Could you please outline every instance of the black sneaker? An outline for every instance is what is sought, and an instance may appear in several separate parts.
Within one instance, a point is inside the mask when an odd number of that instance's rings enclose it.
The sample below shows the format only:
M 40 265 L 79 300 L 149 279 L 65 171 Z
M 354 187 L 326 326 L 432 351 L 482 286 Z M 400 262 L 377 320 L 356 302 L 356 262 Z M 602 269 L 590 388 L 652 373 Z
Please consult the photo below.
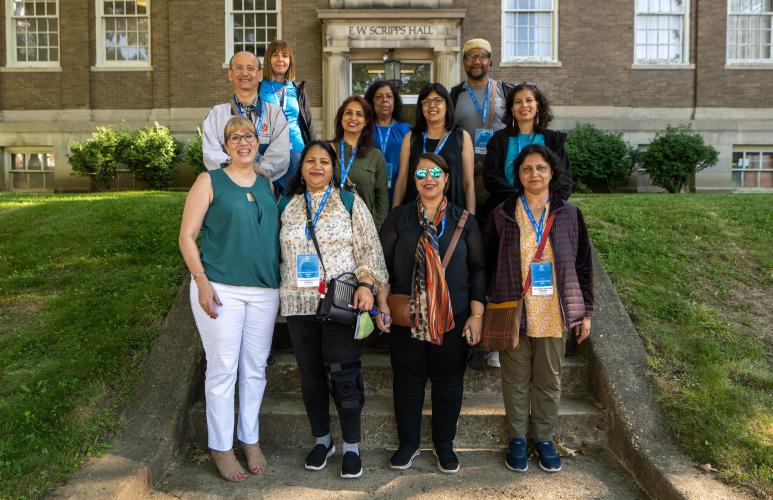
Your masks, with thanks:
M 305 468 L 311 470 L 319 471 L 325 468 L 327 464 L 327 459 L 333 455 L 336 451 L 332 441 L 329 447 L 328 447 L 320 443 L 316 444 L 309 454 L 307 456 L 305 463 Z
M 420 453 L 419 447 L 414 448 L 406 446 L 400 446 L 396 452 L 392 456 L 390 460 L 390 467 L 395 470 L 404 470 L 411 467 L 413 459 L 417 457 Z
M 341 471 L 341 477 L 346 479 L 357 478 L 362 475 L 363 470 L 360 455 L 352 451 L 347 451 L 343 456 Z
M 434 449 L 433 452 L 437 459 L 437 467 L 442 473 L 452 474 L 458 472 L 459 468 L 459 462 L 457 457 L 453 450 L 454 449 Z

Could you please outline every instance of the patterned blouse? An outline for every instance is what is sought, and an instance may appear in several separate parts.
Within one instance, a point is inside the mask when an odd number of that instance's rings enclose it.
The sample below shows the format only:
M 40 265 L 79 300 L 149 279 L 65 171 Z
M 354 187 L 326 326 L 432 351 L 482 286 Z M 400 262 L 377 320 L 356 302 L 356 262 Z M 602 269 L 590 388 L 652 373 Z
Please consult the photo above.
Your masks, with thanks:
M 527 337 L 554 337 L 561 338 L 564 326 L 559 300 L 555 268 L 554 264 L 553 269 L 553 280 L 554 294 L 546 296 L 536 296 L 531 294 L 531 288 L 525 298 L 525 305 L 527 324 Z M 524 287 L 530 267 L 530 265 L 538 247 L 535 230 L 522 204 L 522 200 L 518 199 L 516 213 L 516 220 L 520 229 L 521 269 Z M 554 263 L 553 247 L 548 239 L 543 252 L 542 261 Z M 545 214 L 546 221 L 549 215 L 549 204 Z
M 315 227 L 316 234 L 328 279 L 345 272 L 353 272 L 359 278 L 370 276 L 374 279 L 377 290 L 389 281 L 379 237 L 370 212 L 360 197 L 356 194 L 351 217 L 343 204 L 337 189 L 333 189 Z M 303 195 L 295 195 L 285 208 L 281 216 L 280 242 L 281 250 L 281 285 L 280 290 L 281 312 L 283 316 L 315 314 L 320 296 L 317 287 L 297 288 L 296 256 L 300 254 L 316 254 L 313 241 L 307 239 L 305 234 L 306 222 L 306 207 Z M 313 214 L 324 195 L 324 191 L 311 194 Z

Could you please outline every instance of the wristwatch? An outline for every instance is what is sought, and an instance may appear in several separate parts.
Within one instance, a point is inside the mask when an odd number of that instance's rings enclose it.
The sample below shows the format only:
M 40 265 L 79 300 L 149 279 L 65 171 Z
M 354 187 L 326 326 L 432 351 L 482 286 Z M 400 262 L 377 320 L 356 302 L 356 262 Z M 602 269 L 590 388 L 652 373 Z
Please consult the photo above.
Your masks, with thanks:
M 375 295 L 376 291 L 375 286 L 369 283 L 361 281 L 357 283 L 358 287 L 364 287 L 368 289 Z

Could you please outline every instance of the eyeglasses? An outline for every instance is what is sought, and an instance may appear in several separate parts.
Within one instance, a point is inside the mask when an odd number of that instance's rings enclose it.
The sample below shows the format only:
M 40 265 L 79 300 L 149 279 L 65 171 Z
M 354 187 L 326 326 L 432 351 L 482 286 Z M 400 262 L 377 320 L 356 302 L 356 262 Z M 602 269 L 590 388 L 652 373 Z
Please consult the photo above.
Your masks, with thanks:
M 417 169 L 415 172 L 415 178 L 418 180 L 424 180 L 428 174 L 434 179 L 438 179 L 443 175 L 443 170 L 439 167 L 433 167 L 429 169 L 424 168 L 422 169 Z
M 526 166 L 522 165 L 519 169 L 520 173 L 527 175 L 531 175 L 536 169 L 536 172 L 543 175 L 548 173 L 550 169 L 550 166 L 546 164 L 539 164 L 535 166 Z
M 235 72 L 239 73 L 246 70 L 249 73 L 254 73 L 258 71 L 258 67 L 250 65 L 246 66 L 242 65 L 235 65 L 237 66 L 232 66 L 231 69 Z
M 250 132 L 243 134 L 233 134 L 228 137 L 228 143 L 235 146 L 241 143 L 242 139 L 247 143 L 253 143 L 256 139 L 256 135 Z
M 439 107 L 445 103 L 445 99 L 441 97 L 438 97 L 434 98 L 426 98 L 420 102 L 423 108 L 428 108 L 434 105 L 435 107 Z
M 465 62 L 472 62 L 476 61 L 485 62 L 489 60 L 491 56 L 490 57 L 490 54 L 483 53 L 485 54 L 469 54 L 464 56 L 463 58 Z

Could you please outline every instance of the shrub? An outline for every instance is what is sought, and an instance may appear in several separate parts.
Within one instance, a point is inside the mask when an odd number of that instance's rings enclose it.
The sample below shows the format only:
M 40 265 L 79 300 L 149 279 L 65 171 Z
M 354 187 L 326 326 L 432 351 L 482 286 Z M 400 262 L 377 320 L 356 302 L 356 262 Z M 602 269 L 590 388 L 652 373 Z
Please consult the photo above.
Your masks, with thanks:
M 565 147 L 571 162 L 574 189 L 581 192 L 596 191 L 612 192 L 620 189 L 628 183 L 630 174 L 635 164 L 635 151 L 624 141 L 621 133 L 603 131 L 590 124 L 579 123 L 568 135 Z
M 714 165 L 718 162 L 718 152 L 712 147 L 704 142 L 703 137 L 688 124 L 675 127 L 668 125 L 665 130 L 657 132 L 654 139 L 645 152 L 641 154 L 640 164 L 649 175 L 652 183 L 665 189 L 671 193 L 680 192 L 694 174 L 708 167 Z
M 76 142 L 71 145 L 68 158 L 74 173 L 92 178 L 94 187 L 99 191 L 109 190 L 116 181 L 118 167 L 130 142 L 130 135 L 127 131 L 114 129 L 107 127 L 98 127 L 93 136 L 83 143 Z
M 203 149 L 201 128 L 197 128 L 197 135 L 187 141 L 187 148 L 185 154 L 186 160 L 193 170 L 196 175 L 207 170 L 203 161 Z
M 148 188 L 157 189 L 167 188 L 171 183 L 173 165 L 180 151 L 180 145 L 172 136 L 168 127 L 156 123 L 151 127 L 140 128 L 132 134 L 130 144 L 126 151 L 124 161 L 127 166 L 134 174 L 135 178 L 147 184 Z

